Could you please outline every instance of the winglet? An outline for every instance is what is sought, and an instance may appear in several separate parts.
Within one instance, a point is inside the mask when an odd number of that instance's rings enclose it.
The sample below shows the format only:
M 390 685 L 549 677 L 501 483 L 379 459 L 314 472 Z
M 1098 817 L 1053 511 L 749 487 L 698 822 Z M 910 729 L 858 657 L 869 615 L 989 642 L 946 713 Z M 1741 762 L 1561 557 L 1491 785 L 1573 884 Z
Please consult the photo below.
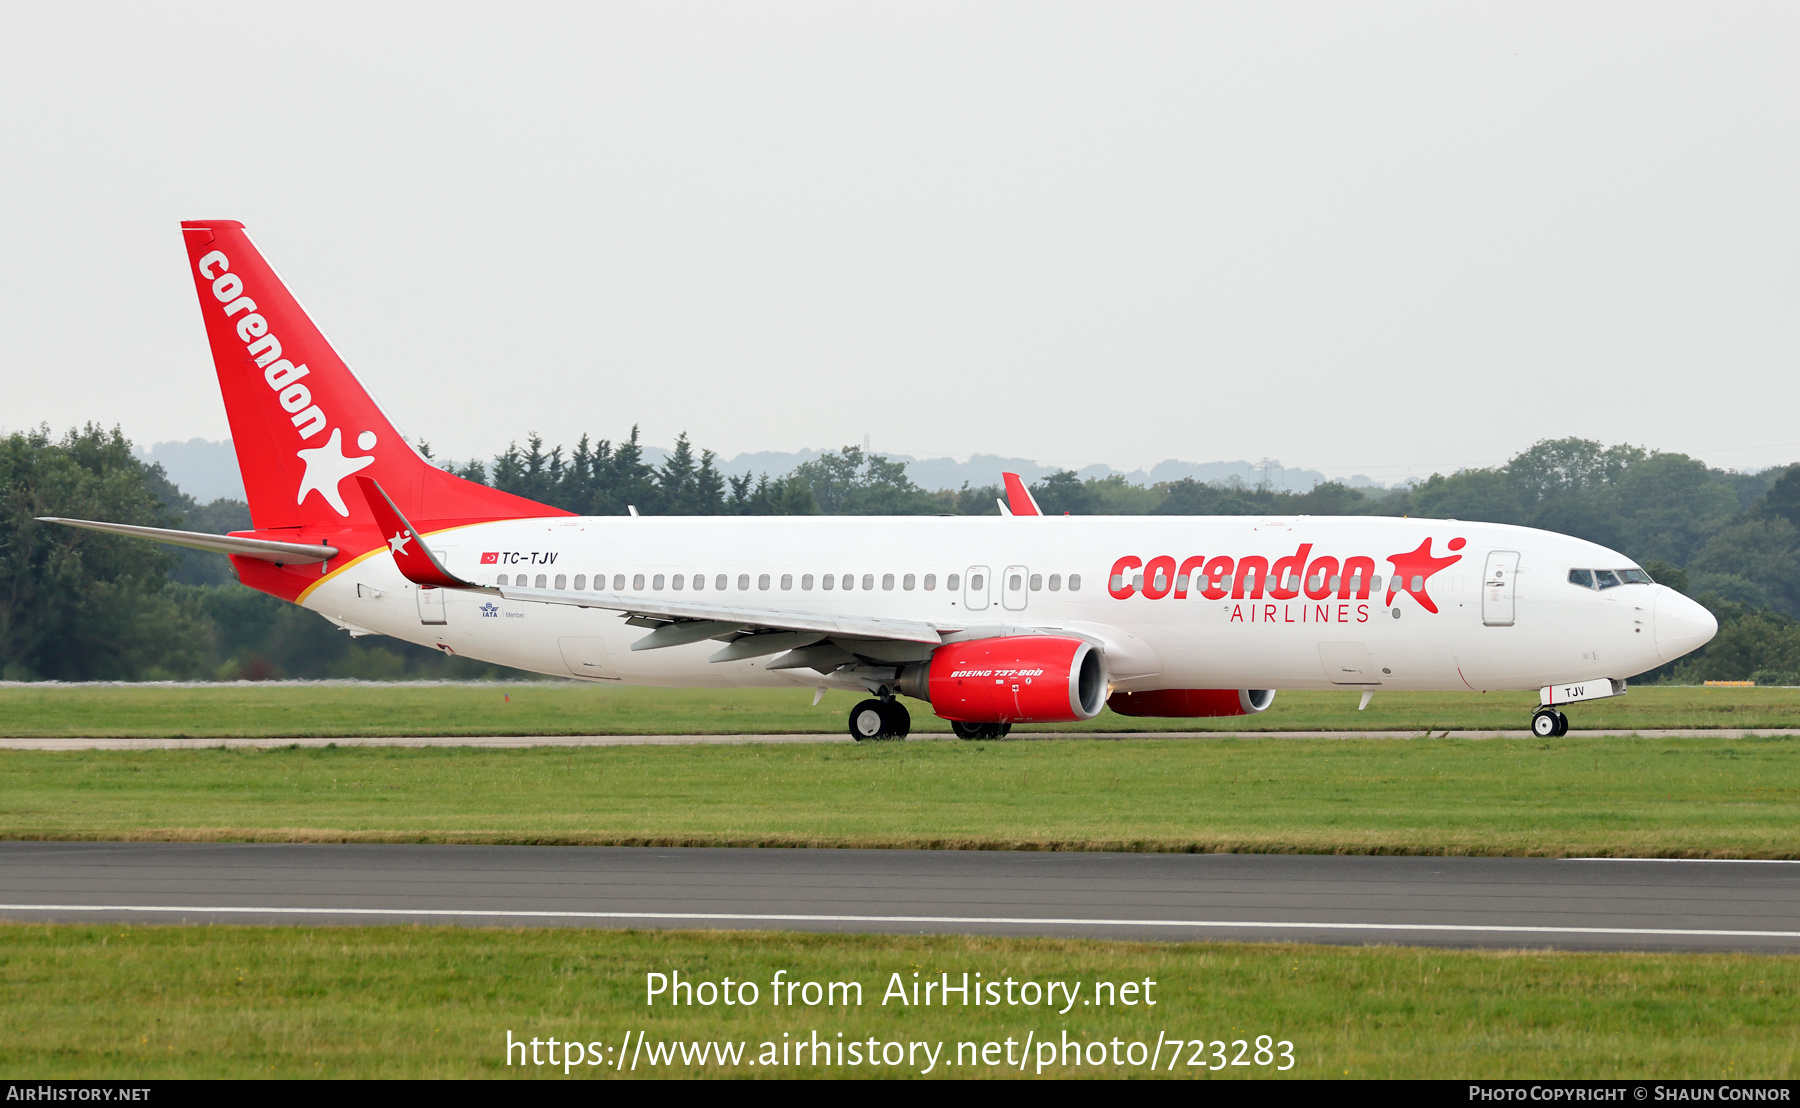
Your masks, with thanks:
M 1005 472 L 1003 477 L 1009 504 L 1011 516 L 1037 516 L 1043 514 L 1019 475 L 1015 473 Z
M 356 480 L 399 569 L 408 580 L 425 587 L 460 588 L 473 587 L 472 583 L 456 577 L 445 570 L 374 478 L 356 474 Z

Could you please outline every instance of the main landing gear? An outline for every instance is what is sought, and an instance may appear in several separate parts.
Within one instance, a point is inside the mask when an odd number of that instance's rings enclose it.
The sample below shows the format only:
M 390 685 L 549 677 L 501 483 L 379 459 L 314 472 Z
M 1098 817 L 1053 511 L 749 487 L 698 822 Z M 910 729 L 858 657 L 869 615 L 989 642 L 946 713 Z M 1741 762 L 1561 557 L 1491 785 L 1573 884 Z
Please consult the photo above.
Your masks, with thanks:
M 877 699 L 871 698 L 858 703 L 849 714 L 849 736 L 858 741 L 877 739 L 905 739 L 910 732 L 910 712 L 895 699 Z
M 1557 737 L 1565 735 L 1569 731 L 1570 722 L 1565 713 L 1553 708 L 1540 708 L 1533 714 L 1531 728 L 1534 735 L 1541 738 Z
M 1010 732 L 1011 723 L 979 723 L 959 721 L 951 721 L 953 733 L 959 738 L 964 740 L 993 739 L 1004 737 Z

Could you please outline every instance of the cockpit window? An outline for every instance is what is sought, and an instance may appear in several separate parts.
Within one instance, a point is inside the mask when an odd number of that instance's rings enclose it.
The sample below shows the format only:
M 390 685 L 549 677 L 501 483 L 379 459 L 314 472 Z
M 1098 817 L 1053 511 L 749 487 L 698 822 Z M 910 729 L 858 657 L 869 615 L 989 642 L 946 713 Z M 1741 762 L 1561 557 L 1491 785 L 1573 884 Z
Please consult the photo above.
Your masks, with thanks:
M 1619 570 L 1593 569 L 1570 569 L 1568 576 L 1569 583 L 1592 589 L 1603 590 L 1626 584 L 1654 584 L 1653 579 L 1642 569 L 1633 567 Z

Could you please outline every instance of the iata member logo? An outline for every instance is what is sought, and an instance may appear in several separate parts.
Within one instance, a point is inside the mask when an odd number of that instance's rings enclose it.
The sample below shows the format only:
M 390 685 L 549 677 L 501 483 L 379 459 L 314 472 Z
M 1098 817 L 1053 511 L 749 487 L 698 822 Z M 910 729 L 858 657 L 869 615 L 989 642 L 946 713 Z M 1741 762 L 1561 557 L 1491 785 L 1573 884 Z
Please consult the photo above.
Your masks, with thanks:
M 483 618 L 497 618 L 499 614 L 499 609 L 495 604 L 490 601 L 483 604 L 478 608 Z

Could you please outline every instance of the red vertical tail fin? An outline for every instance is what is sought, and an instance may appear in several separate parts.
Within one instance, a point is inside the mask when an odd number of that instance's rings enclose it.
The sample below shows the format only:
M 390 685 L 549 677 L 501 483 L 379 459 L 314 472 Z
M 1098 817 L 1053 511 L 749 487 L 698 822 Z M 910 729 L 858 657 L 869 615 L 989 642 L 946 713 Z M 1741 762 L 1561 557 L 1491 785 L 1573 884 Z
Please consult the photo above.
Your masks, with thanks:
M 367 504 L 347 478 L 360 474 L 377 479 L 403 512 L 422 526 L 568 513 L 455 477 L 434 466 L 405 441 L 235 220 L 183 221 L 182 229 L 255 527 L 259 530 L 298 528 L 327 531 L 374 524 Z

